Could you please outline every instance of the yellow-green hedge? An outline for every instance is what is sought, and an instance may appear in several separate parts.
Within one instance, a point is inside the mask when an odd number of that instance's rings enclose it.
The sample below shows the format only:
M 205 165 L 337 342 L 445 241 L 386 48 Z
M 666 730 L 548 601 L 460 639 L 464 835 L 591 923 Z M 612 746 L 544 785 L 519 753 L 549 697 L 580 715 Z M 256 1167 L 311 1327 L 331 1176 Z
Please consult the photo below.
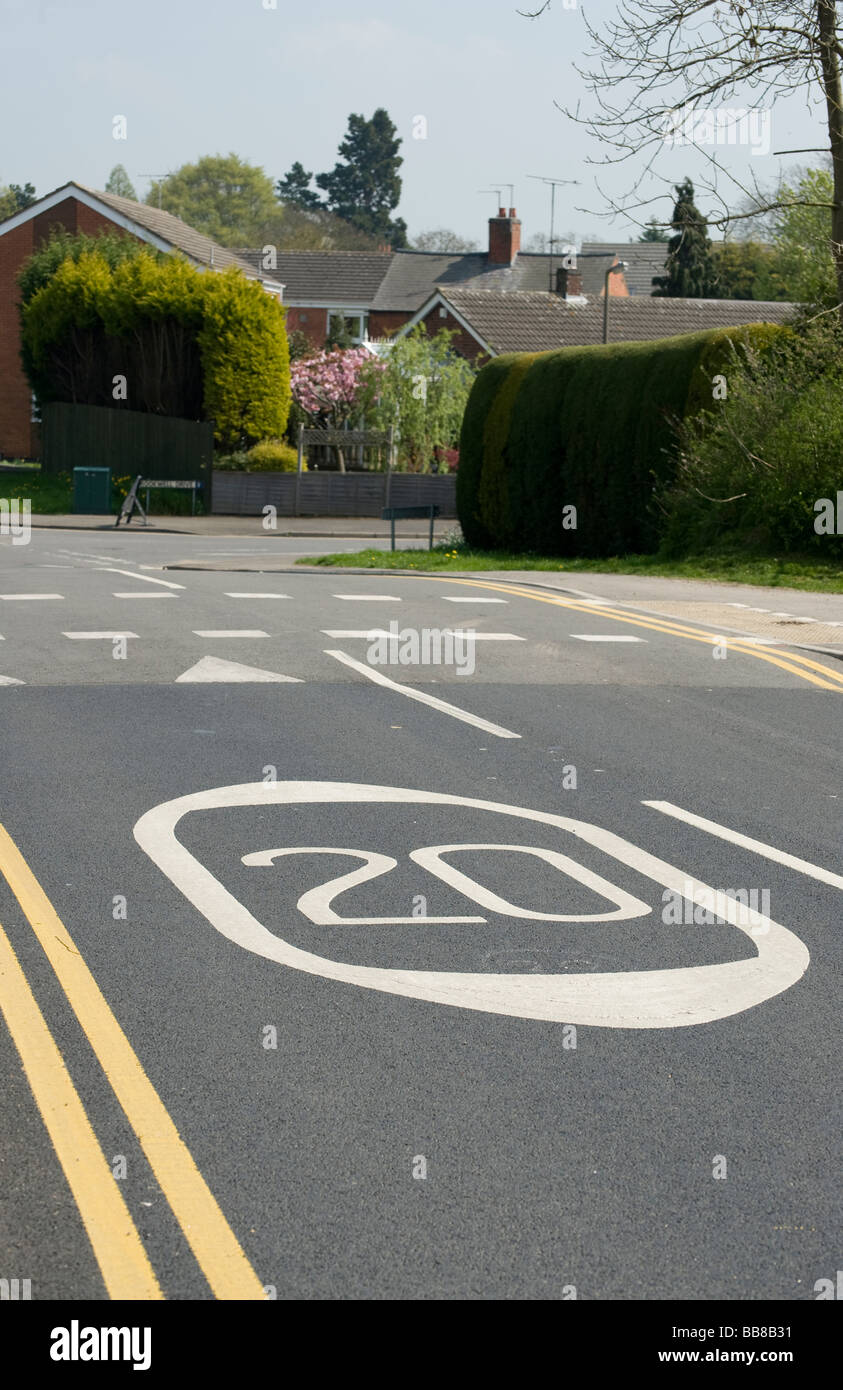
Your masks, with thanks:
M 124 400 L 128 409 L 214 420 L 216 446 L 234 450 L 284 433 L 291 400 L 285 311 L 278 301 L 235 267 L 220 273 L 198 271 L 180 256 L 157 256 L 138 244 L 138 250 L 118 259 L 91 245 L 90 238 L 69 243 L 66 257 L 25 295 L 21 310 L 22 361 L 31 385 L 40 402 L 64 401 L 112 407 Z M 114 378 L 125 378 L 125 395 L 114 395 Z

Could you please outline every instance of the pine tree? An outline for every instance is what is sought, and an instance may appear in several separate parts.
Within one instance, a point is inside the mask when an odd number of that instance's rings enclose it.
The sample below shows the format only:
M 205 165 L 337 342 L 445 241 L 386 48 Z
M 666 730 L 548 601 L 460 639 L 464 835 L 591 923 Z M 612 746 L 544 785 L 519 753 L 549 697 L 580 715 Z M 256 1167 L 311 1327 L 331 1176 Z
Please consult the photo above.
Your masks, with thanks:
M 654 279 L 653 297 L 709 298 L 715 295 L 715 273 L 712 258 L 711 243 L 707 233 L 707 222 L 694 204 L 694 189 L 691 180 L 686 178 L 681 185 L 675 185 L 677 197 L 671 224 L 676 233 L 669 241 L 665 275 Z
M 275 191 L 279 200 L 306 210 L 317 209 L 323 206 L 318 194 L 313 191 L 310 186 L 314 174 L 305 170 L 301 162 L 296 161 L 284 177 L 276 182 Z
M 398 171 L 403 162 L 398 152 L 401 144 L 396 128 L 385 109 L 379 108 L 369 120 L 357 113 L 349 116 L 347 133 L 339 148 L 340 160 L 331 172 L 316 176 L 316 185 L 325 192 L 328 208 L 338 216 L 372 237 L 400 248 L 407 245 L 407 228 L 403 219 L 392 219 L 392 215 L 400 200 L 402 184 Z

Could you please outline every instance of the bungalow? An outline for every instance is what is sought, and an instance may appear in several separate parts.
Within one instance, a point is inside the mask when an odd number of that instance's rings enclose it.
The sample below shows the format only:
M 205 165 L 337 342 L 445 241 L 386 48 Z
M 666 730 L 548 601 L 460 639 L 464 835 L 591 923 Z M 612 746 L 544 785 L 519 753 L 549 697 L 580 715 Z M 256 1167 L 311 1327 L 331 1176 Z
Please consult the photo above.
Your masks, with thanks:
M 461 287 L 437 289 L 419 311 L 398 331 L 401 338 L 421 323 L 430 334 L 444 327 L 455 332 L 454 347 L 463 356 L 478 363 L 504 353 L 545 351 L 560 347 L 599 344 L 603 342 L 603 304 L 596 300 L 573 302 L 560 294 L 537 291 L 478 291 Z M 646 341 L 720 327 L 733 327 L 754 322 L 786 323 L 794 313 L 795 305 L 779 302 L 709 300 L 631 296 L 612 298 L 609 319 L 609 341 Z
M 180 253 L 201 270 L 220 271 L 234 264 L 250 278 L 260 280 L 267 292 L 283 299 L 284 285 L 276 276 L 262 272 L 169 213 L 126 198 L 94 190 L 71 181 L 0 224 L 0 457 L 37 457 L 40 445 L 37 412 L 20 360 L 17 276 L 26 259 L 48 239 L 54 228 L 91 234 L 114 229 L 167 253 Z

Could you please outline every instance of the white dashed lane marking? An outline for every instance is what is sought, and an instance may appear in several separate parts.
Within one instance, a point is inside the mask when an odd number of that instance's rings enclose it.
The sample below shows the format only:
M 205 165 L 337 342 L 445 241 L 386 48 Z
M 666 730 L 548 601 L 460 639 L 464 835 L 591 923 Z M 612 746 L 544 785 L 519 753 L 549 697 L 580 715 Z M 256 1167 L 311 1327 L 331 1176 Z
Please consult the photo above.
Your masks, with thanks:
M 607 643 L 639 643 L 648 640 L 633 636 L 628 635 L 608 634 L 603 635 L 597 634 L 589 634 L 571 633 L 570 636 L 575 639 L 588 642 Z
M 128 631 L 67 631 L 62 634 L 72 640 L 114 640 L 119 638 L 136 639 L 138 634 Z
M 237 591 L 239 592 L 228 592 L 224 596 L 236 599 L 288 599 L 289 595 L 278 593 L 269 593 L 263 592 L 257 593 Z
M 450 596 L 445 595 L 443 600 L 451 603 L 480 604 L 506 604 L 510 601 L 504 599 L 489 597 L 478 597 Z
M 524 637 L 509 633 L 489 633 L 477 632 L 470 629 L 449 628 L 443 630 L 443 635 L 458 637 L 474 641 L 526 641 Z M 335 639 L 343 640 L 348 639 L 374 640 L 378 638 L 394 636 L 396 640 L 400 640 L 401 633 L 391 633 L 385 629 L 372 628 L 364 630 L 322 630 L 323 634 Z
M 13 593 L 11 594 L 0 594 L 0 600 L 7 601 L 32 601 L 63 600 L 64 596 L 60 594 L 52 593 L 41 593 L 19 594 Z
M 165 593 L 144 591 L 125 591 L 113 593 L 113 597 L 120 599 L 172 599 L 176 596 L 170 592 Z
M 269 634 L 261 630 L 193 630 L 194 635 L 204 638 L 267 638 Z
M 370 602 L 402 602 L 401 598 L 396 596 L 373 594 L 335 594 L 332 596 L 343 601 Z

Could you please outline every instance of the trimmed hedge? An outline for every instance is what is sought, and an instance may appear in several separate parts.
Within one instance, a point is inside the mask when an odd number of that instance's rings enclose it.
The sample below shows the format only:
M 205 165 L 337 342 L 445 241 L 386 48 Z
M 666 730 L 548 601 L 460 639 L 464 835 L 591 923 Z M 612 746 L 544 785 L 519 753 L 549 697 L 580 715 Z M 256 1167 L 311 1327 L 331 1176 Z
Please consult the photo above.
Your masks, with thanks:
M 763 349 L 788 330 L 769 323 L 696 333 L 650 342 L 567 348 L 540 354 L 518 354 L 496 358 L 480 372 L 467 405 L 461 438 L 457 493 L 458 516 L 468 544 L 483 548 L 517 549 L 548 554 L 601 556 L 654 550 L 659 540 L 659 519 L 653 505 L 653 492 L 672 476 L 676 465 L 675 422 L 706 408 L 712 397 L 712 377 L 727 371 L 736 345 L 749 340 Z M 577 508 L 577 529 L 563 530 L 563 508 L 572 505 Z
M 291 400 L 289 362 L 284 307 L 235 267 L 218 274 L 199 271 L 178 255 L 158 256 L 139 243 L 63 237 L 33 257 L 21 273 L 21 355 L 25 373 L 40 403 L 59 401 L 111 407 L 123 400 L 127 409 L 191 419 L 213 419 L 217 447 L 235 449 L 284 433 Z

